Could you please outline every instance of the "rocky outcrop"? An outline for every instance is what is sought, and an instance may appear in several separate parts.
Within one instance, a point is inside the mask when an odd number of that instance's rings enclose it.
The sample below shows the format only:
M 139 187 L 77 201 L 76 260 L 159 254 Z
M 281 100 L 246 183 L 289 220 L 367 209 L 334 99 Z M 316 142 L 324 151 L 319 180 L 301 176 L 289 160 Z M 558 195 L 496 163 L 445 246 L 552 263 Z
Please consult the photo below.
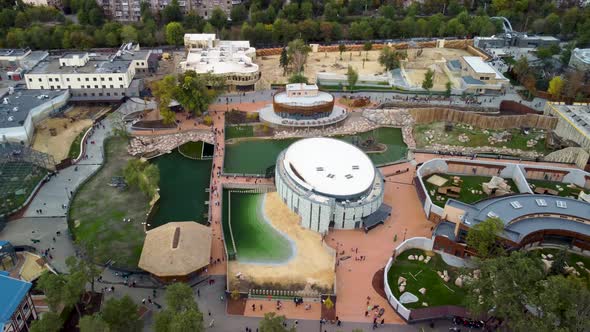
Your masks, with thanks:
M 187 142 L 194 141 L 203 141 L 210 144 L 214 144 L 214 136 L 212 132 L 208 131 L 193 131 L 189 132 L 185 132 L 167 135 L 153 136 L 137 136 L 132 138 L 129 144 L 128 149 L 129 154 L 136 156 L 148 153 L 163 153 L 168 152 L 181 145 Z
M 411 149 L 415 149 L 416 145 L 412 129 L 415 123 L 414 119 L 406 109 L 365 109 L 362 114 L 364 118 L 375 124 L 383 126 L 401 127 L 404 143 Z

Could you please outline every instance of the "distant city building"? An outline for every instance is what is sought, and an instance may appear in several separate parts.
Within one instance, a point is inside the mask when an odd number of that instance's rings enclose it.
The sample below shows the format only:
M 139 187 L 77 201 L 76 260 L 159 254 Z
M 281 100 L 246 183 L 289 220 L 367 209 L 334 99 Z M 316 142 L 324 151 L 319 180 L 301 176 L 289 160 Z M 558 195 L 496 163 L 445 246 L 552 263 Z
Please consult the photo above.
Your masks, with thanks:
M 392 208 L 383 203 L 384 187 L 383 176 L 364 152 L 352 144 L 332 138 L 310 138 L 300 140 L 292 144 L 277 157 L 275 179 L 277 191 L 285 204 L 294 212 L 301 216 L 301 226 L 320 233 L 326 233 L 330 228 L 339 229 L 350 229 L 363 228 L 367 230 L 385 221 L 390 214 Z
M 571 67 L 582 71 L 586 71 L 590 70 L 590 48 L 584 49 L 575 48 L 572 52 L 569 63 L 570 68 Z
M 61 1 L 59 0 L 23 0 L 24 3 L 27 4 L 35 6 L 47 6 L 60 7 L 61 5 Z
M 97 0 L 98 5 L 101 6 L 106 15 L 111 18 L 118 21 L 139 21 L 141 17 L 141 1 L 137 0 Z M 194 11 L 200 16 L 205 18 L 209 18 L 216 7 L 221 9 L 229 16 L 232 5 L 241 3 L 241 1 L 231 0 L 180 0 L 178 2 L 181 9 L 184 14 Z M 159 12 L 165 8 L 171 1 L 167 0 L 148 0 L 151 10 L 155 13 Z
M 70 95 L 69 90 L 15 90 L 11 88 L 3 94 L 0 94 L 0 142 L 13 142 L 28 145 L 31 143 L 34 136 L 35 125 L 46 118 L 53 112 L 57 112 L 64 109 L 67 105 Z
M 61 56 L 53 56 L 40 61 L 35 67 L 25 74 L 25 81 L 28 89 L 41 90 L 70 90 L 71 100 L 106 101 L 116 101 L 128 96 L 138 96 L 142 86 L 142 81 L 135 79 L 137 73 L 144 74 L 155 71 L 153 59 L 150 50 L 139 50 L 130 44 L 126 44 L 114 54 L 106 55 L 86 52 L 65 54 Z
M 524 48 L 535 48 L 542 46 L 558 45 L 560 41 L 557 37 L 550 36 L 528 35 L 523 33 L 513 31 L 511 32 L 502 34 L 497 36 L 487 37 L 474 37 L 474 46 L 484 49 L 489 48 L 519 47 Z
M 590 152 L 590 107 L 586 104 L 567 105 L 547 102 L 544 110 L 544 114 L 554 116 L 558 118 L 557 124 L 554 130 L 554 133 L 566 140 L 570 140 L 578 144 L 583 148 Z
M 311 85 L 299 83 L 285 85 L 287 90 L 276 93 L 273 97 L 273 104 L 267 106 L 259 111 L 259 115 L 261 120 L 272 125 L 295 127 L 305 127 L 324 126 L 337 123 L 346 119 L 347 113 L 345 109 L 334 104 L 335 99 L 333 95 L 319 90 L 316 84 Z
M 38 318 L 38 317 L 30 292 L 32 285 L 31 283 L 10 277 L 6 271 L 0 271 L 0 331 L 7 332 L 14 332 L 29 331 L 32 321 Z
M 215 34 L 185 34 L 184 39 L 184 43 L 187 50 L 187 55 L 186 60 L 180 63 L 182 71 L 192 70 L 200 74 L 209 73 L 215 75 L 224 77 L 227 88 L 231 91 L 250 91 L 255 89 L 255 84 L 259 80 L 261 75 L 258 65 L 253 62 L 256 56 L 256 52 L 255 48 L 251 47 L 249 41 L 225 41 L 217 39 Z

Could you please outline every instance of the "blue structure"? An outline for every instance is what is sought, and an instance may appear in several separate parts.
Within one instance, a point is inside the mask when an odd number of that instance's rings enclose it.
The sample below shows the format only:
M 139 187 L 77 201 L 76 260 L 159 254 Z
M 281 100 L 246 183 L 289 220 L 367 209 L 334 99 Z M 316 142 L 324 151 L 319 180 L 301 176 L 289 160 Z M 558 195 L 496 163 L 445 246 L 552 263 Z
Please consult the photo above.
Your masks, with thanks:
M 35 310 L 29 295 L 32 284 L 28 282 L 12 278 L 4 271 L 0 271 L 0 331 L 4 331 L 7 326 L 9 331 L 15 331 L 28 330 L 28 322 L 31 317 L 35 320 L 36 316 Z

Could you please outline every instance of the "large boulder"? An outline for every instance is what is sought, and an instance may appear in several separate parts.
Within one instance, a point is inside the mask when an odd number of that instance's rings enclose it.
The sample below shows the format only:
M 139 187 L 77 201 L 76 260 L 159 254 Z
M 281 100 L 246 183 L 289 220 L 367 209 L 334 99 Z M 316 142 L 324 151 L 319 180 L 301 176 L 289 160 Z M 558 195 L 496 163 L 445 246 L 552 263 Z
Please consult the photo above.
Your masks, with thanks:
M 406 293 L 402 293 L 399 299 L 399 300 L 402 304 L 409 303 L 414 303 L 418 301 L 418 297 L 415 295 L 409 292 L 404 292 Z
M 552 261 L 550 261 L 546 259 L 541 259 L 542 263 L 543 263 L 543 267 L 546 273 L 547 272 L 550 270 L 550 269 L 552 265 Z
M 413 255 L 409 255 L 408 258 L 408 260 L 412 261 L 416 260 L 416 257 Z
M 399 292 L 402 293 L 405 291 L 405 286 L 404 285 L 400 285 L 399 288 Z
M 456 278 L 455 282 L 455 286 L 459 287 L 463 287 L 463 278 L 460 276 Z
M 424 261 L 424 263 L 429 263 L 430 259 L 431 261 L 431 256 L 427 256 Z
M 420 288 L 419 291 L 423 296 L 426 292 L 426 288 L 422 287 L 424 288 Z
M 418 258 L 419 261 L 423 261 L 424 260 L 424 256 L 422 255 L 421 254 Z
M 397 281 L 398 285 L 399 285 L 405 282 L 406 280 L 407 279 L 401 276 L 398 278 L 398 283 Z

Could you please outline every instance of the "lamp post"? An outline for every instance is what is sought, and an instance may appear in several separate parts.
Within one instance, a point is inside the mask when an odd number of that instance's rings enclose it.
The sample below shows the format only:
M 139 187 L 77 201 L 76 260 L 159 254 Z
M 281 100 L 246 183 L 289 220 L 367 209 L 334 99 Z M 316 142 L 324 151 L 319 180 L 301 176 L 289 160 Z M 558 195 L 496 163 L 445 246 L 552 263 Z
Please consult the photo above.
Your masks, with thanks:
M 406 238 L 407 228 L 405 228 L 404 232 L 403 241 L 401 242 L 404 242 Z

